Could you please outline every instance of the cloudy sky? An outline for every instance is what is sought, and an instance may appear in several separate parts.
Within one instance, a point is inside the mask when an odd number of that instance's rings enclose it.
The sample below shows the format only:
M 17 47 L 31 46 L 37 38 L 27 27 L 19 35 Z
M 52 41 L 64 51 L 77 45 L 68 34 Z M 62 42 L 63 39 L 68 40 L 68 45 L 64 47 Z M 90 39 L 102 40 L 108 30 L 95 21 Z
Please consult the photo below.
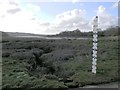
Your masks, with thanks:
M 99 17 L 99 27 L 103 30 L 111 26 L 117 26 L 118 22 L 118 5 L 117 0 L 110 1 L 102 2 L 89 1 L 85 0 L 82 3 L 82 0 L 64 0 L 64 2 L 63 2 L 60 0 L 53 0 L 49 1 L 45 0 L 44 1 L 38 0 L 0 0 L 0 31 L 13 32 L 22 32 L 40 34 L 55 34 L 64 31 L 71 31 L 78 28 L 79 29 L 84 32 L 87 32 L 92 30 L 92 26 L 91 23 L 94 16 L 98 15 Z M 106 0 L 101 0 L 101 1 L 105 1 Z

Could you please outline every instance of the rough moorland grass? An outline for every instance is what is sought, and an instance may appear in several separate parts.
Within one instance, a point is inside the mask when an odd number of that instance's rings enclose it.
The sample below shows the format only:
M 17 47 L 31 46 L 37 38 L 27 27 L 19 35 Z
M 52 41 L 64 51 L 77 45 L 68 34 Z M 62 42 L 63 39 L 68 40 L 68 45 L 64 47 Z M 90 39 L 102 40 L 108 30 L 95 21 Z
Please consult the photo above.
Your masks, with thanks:
M 65 83 L 59 82 L 56 80 L 49 80 L 44 77 L 44 76 L 41 78 L 37 78 L 33 76 L 28 75 L 28 74 L 24 65 L 24 63 L 17 60 L 3 59 L 3 68 L 2 77 L 3 75 L 2 79 L 3 83 L 2 81 L 2 87 L 5 88 L 68 88 L 63 84 Z
M 98 43 L 98 53 L 97 70 L 97 74 L 95 75 L 91 73 L 92 59 L 92 55 L 91 57 L 92 51 L 92 41 L 91 39 L 83 40 L 65 40 L 67 39 L 61 40 L 49 40 L 29 39 L 15 39 L 15 38 L 3 40 L 3 52 L 5 49 L 5 55 L 8 50 L 10 55 L 8 57 L 4 57 L 2 61 L 3 61 L 3 74 L 2 72 L 3 80 L 3 88 L 12 87 L 22 87 L 27 88 L 31 87 L 42 88 L 66 88 L 72 86 L 82 86 L 90 84 L 95 84 L 106 83 L 110 82 L 117 81 L 119 80 L 118 73 L 118 58 L 119 52 L 118 54 L 118 49 L 120 49 L 118 46 L 118 37 L 107 37 L 102 38 L 99 38 Z M 33 72 L 32 71 L 33 75 L 29 75 L 28 71 L 25 66 L 25 61 L 30 59 L 28 54 L 25 60 L 20 60 L 20 58 L 16 56 L 17 57 L 13 58 L 13 54 L 20 55 L 20 53 L 24 52 L 28 52 L 28 53 L 35 48 L 39 48 L 35 51 L 43 50 L 44 53 L 41 55 L 41 59 L 49 63 L 50 60 L 54 66 L 55 70 L 59 69 L 53 75 L 44 73 L 41 77 L 36 77 L 38 73 L 40 75 L 40 71 Z M 72 80 L 74 81 L 68 83 L 64 83 L 64 81 L 60 81 L 61 78 L 68 78 Z M 9 51 L 13 50 L 12 51 L 12 52 Z

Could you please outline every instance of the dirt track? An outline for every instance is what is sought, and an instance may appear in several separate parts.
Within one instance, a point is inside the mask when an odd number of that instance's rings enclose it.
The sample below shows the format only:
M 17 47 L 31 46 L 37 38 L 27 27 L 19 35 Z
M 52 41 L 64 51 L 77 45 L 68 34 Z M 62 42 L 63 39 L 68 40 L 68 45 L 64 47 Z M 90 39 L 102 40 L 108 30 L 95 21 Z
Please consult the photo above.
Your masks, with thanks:
M 86 88 L 118 88 L 118 82 L 115 82 L 107 84 L 95 85 L 90 85 L 83 87 Z
M 107 84 L 94 85 L 88 85 L 83 87 L 71 89 L 68 90 L 82 90 L 82 88 L 115 88 L 119 88 L 120 84 L 120 82 L 118 86 L 118 82 L 115 82 Z M 83 90 L 84 90 L 85 89 L 83 89 Z

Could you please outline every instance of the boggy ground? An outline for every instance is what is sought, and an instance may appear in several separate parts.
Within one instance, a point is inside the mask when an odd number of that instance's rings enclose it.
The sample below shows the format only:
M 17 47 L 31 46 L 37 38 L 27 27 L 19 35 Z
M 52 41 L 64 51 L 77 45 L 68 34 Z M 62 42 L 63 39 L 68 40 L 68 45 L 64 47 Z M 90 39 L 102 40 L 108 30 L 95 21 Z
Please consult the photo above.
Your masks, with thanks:
M 119 79 L 118 74 L 118 54 L 119 56 L 118 49 L 119 51 L 118 42 L 118 38 L 116 37 L 100 37 L 98 41 L 98 54 L 97 69 L 97 73 L 95 76 L 92 72 L 91 74 L 92 58 L 92 39 L 84 39 L 80 40 L 75 39 L 71 40 L 72 39 L 51 40 L 42 39 L 34 38 L 3 38 L 2 42 L 2 88 L 71 88 L 82 87 L 86 85 L 93 85 L 107 83 L 120 80 Z

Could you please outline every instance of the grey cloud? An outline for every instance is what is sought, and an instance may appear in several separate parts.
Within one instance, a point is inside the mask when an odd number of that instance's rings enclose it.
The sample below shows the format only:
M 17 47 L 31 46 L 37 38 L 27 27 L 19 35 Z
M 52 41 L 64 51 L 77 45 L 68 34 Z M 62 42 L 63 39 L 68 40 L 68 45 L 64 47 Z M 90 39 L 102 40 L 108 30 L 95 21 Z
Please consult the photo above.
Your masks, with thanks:
M 47 22 L 45 23 L 41 23 L 40 26 L 49 26 L 51 24 Z
M 16 13 L 22 10 L 19 8 L 15 8 L 17 9 L 11 9 L 7 10 L 7 13 L 15 14 Z
M 13 5 L 18 6 L 18 4 L 16 2 L 12 1 L 10 1 L 9 4 Z
M 5 15 L 1 15 L 0 17 L 3 18 L 7 17 Z

